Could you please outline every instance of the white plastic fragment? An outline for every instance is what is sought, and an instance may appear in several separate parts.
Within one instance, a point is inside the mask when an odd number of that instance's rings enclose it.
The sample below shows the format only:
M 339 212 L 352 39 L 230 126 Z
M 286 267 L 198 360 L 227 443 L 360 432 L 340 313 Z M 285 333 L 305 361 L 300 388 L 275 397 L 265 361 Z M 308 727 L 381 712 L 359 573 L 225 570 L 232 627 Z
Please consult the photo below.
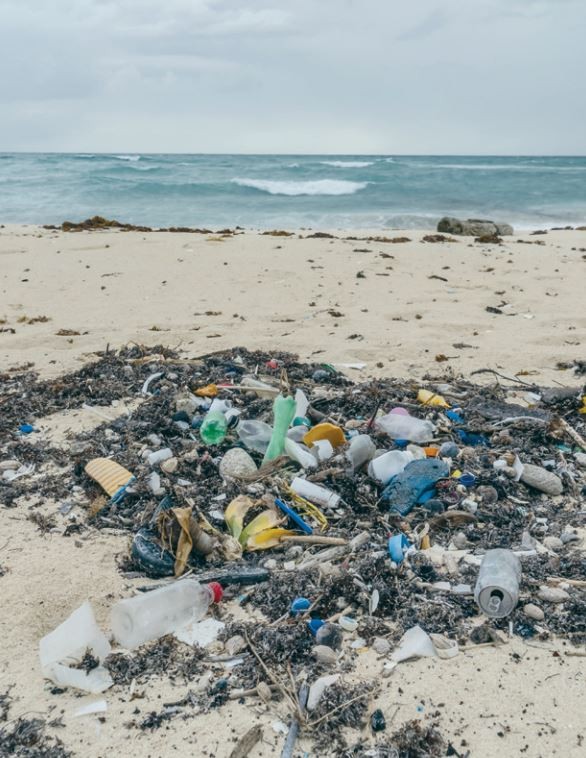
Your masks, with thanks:
M 443 659 L 449 659 L 458 655 L 459 651 L 457 640 L 452 640 L 443 635 L 433 633 L 429 635 L 432 641 L 437 656 Z
M 334 675 L 329 675 L 318 678 L 310 687 L 306 706 L 307 711 L 313 711 L 317 706 L 327 688 L 328 688 L 338 681 L 340 674 L 332 674 Z
M 224 623 L 212 618 L 206 618 L 201 621 L 193 623 L 174 632 L 174 636 L 180 641 L 190 645 L 198 645 L 202 648 L 206 647 L 216 640 L 219 634 L 225 627 Z
M 59 626 L 40 640 L 39 653 L 43 675 L 59 686 L 76 688 L 95 694 L 101 693 L 113 685 L 113 681 L 108 671 L 100 665 L 89 672 L 80 669 L 70 668 L 71 664 L 79 663 L 88 649 L 101 663 L 111 651 L 109 642 L 98 626 L 90 602 L 86 601 Z
M 399 647 L 392 653 L 391 658 L 398 663 L 412 658 L 427 657 L 438 657 L 430 636 L 418 625 L 416 625 L 405 632 L 399 643 Z
M 164 374 L 164 372 L 157 372 L 150 375 L 145 381 L 141 389 L 141 394 L 147 396 L 145 395 L 149 395 L 148 389 L 151 383 L 157 379 L 161 378 Z
M 296 408 L 295 415 L 297 417 L 305 417 L 307 410 L 309 406 L 309 401 L 305 394 L 301 389 L 297 389 L 295 395 Z
M 72 714 L 74 718 L 100 713 L 105 713 L 107 710 L 107 701 L 104 699 L 99 699 L 90 701 L 79 707 Z

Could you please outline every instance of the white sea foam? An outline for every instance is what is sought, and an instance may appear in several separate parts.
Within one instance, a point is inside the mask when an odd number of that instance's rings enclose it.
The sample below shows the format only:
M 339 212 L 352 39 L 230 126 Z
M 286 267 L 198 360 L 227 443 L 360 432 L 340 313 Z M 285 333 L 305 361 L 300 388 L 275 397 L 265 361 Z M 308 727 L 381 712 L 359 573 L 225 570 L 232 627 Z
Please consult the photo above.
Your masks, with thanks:
M 365 188 L 369 182 L 359 182 L 327 179 L 308 181 L 267 180 L 242 178 L 233 178 L 232 182 L 241 186 L 253 188 L 274 195 L 298 196 L 303 195 L 342 195 L 353 194 Z
M 362 168 L 367 167 L 373 165 L 373 162 L 369 161 L 350 161 L 335 160 L 331 161 L 320 161 L 321 164 L 339 168 Z
M 119 160 L 135 162 L 135 161 L 139 161 L 142 157 L 139 155 L 114 155 L 113 157 Z

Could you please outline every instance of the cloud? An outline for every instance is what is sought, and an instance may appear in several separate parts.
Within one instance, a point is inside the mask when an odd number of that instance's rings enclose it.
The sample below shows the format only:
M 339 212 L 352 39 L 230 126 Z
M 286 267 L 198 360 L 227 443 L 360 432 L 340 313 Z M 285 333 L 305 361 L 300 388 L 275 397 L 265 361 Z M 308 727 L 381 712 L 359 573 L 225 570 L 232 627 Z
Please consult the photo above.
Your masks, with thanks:
M 586 62 L 581 30 L 586 20 L 586 4 L 581 0 L 427 0 L 409 4 L 394 0 L 83 0 L 4 0 L 0 5 L 0 66 L 11 75 L 0 78 L 0 149 L 105 151 L 398 152 L 585 152 L 586 105 L 577 79 Z

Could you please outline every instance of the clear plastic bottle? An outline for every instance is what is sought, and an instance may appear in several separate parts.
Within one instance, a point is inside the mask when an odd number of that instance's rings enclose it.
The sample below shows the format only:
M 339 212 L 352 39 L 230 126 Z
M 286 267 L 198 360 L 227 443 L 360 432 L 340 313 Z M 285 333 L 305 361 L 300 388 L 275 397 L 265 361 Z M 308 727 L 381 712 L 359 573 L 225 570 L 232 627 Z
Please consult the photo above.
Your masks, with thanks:
M 219 602 L 224 594 L 219 583 L 213 582 L 207 585 L 202 585 L 194 577 L 187 577 L 155 590 L 119 601 L 111 610 L 111 626 L 114 637 L 118 643 L 127 649 L 133 649 L 146 642 L 156 639 L 185 627 L 189 623 L 198 621 L 205 616 L 211 604 Z
M 418 443 L 423 443 L 428 442 L 433 438 L 435 427 L 433 423 L 427 420 L 423 420 L 410 416 L 392 412 L 375 420 L 376 427 L 387 434 L 394 439 L 403 439 Z
M 237 434 L 242 443 L 249 449 L 264 454 L 268 447 L 272 434 L 272 427 L 264 422 L 255 420 L 241 420 L 236 429 Z

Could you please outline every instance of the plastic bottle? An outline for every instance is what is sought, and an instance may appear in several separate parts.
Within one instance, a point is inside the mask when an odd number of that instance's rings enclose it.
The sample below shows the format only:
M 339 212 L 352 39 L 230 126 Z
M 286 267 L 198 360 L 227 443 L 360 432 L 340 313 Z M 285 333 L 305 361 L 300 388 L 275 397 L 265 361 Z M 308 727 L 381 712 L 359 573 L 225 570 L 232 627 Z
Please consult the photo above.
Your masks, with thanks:
M 275 399 L 273 405 L 274 423 L 270 442 L 264 457 L 263 463 L 273 460 L 283 454 L 286 435 L 290 425 L 295 415 L 296 403 L 294 397 L 279 395 Z
M 240 440 L 247 448 L 264 454 L 268 447 L 272 434 L 272 427 L 264 422 L 253 420 L 242 420 L 238 425 L 236 431 Z
M 433 423 L 410 416 L 396 413 L 390 413 L 385 416 L 381 417 L 375 421 L 377 428 L 384 432 L 394 439 L 403 439 L 418 443 L 423 443 L 428 442 L 433 438 L 435 427 Z
M 510 614 L 517 605 L 519 597 L 519 584 L 522 570 L 520 561 L 511 550 L 503 549 L 493 549 L 486 553 L 482 562 L 475 588 L 474 595 L 475 601 L 486 615 L 492 618 L 501 618 Z
M 340 503 L 340 496 L 328 489 L 315 484 L 299 477 L 295 477 L 291 483 L 291 489 L 302 497 L 312 502 L 325 507 L 335 508 Z
M 198 621 L 205 616 L 210 605 L 220 601 L 223 594 L 222 588 L 216 581 L 204 586 L 192 577 L 187 577 L 161 588 L 130 598 L 122 600 L 115 604 L 111 612 L 111 628 L 116 641 L 127 649 L 133 649 L 148 641 L 156 639 L 185 627 L 188 623 Z
M 308 448 L 287 437 L 285 440 L 284 451 L 287 456 L 298 463 L 304 468 L 315 468 L 319 464 L 316 458 Z
M 376 446 L 368 434 L 363 434 L 352 438 L 349 447 L 344 454 L 350 465 L 350 472 L 353 473 L 368 460 L 372 459 L 376 451 Z
M 409 463 L 414 460 L 414 455 L 408 451 L 403 452 L 394 450 L 383 454 L 373 459 L 368 466 L 368 472 L 369 476 L 385 485 L 395 476 L 402 472 Z

